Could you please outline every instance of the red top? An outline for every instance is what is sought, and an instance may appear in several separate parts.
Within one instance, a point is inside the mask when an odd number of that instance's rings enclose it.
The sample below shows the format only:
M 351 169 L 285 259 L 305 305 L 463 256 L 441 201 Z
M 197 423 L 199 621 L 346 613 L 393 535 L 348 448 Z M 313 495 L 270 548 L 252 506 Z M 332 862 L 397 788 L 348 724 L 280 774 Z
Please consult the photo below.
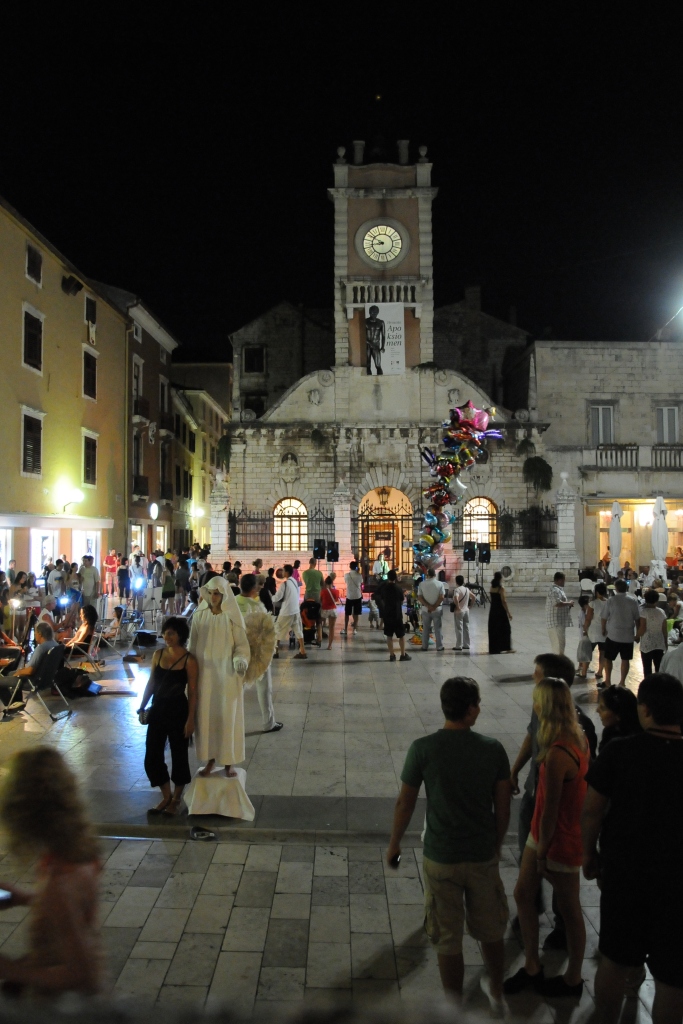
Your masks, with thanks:
M 547 853 L 547 859 L 568 866 L 576 867 L 582 865 L 582 848 L 580 819 L 587 788 L 586 777 L 589 760 L 588 750 L 584 751 L 573 745 L 565 745 L 558 741 L 551 745 L 566 752 L 579 767 L 575 778 L 564 781 L 555 831 Z M 546 791 L 546 765 L 543 761 L 540 766 L 539 779 L 534 812 L 531 825 L 531 833 L 534 840 L 539 842 L 540 824 L 545 805 Z
M 323 610 L 334 610 L 339 599 L 339 593 L 335 587 L 324 587 L 321 590 L 321 605 Z
M 112 574 L 116 574 L 118 566 L 118 560 L 116 555 L 107 555 L 104 559 L 104 568 L 106 573 Z

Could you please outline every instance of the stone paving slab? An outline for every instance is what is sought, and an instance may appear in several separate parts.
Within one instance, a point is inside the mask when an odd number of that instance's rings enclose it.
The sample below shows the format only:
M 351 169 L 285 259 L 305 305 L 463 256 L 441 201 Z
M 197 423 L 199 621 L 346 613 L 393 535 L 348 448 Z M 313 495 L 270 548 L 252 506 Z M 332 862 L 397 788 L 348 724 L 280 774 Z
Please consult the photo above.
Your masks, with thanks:
M 472 611 L 472 648 L 469 654 L 453 652 L 453 627 L 450 613 L 444 613 L 446 651 L 421 653 L 410 644 L 411 663 L 389 663 L 381 634 L 368 628 L 364 615 L 358 635 L 336 641 L 332 651 L 310 648 L 307 661 L 294 661 L 287 651 L 273 665 L 276 714 L 286 725 L 278 734 L 262 734 L 255 688 L 245 691 L 247 790 L 257 811 L 254 822 L 230 821 L 231 828 L 247 831 L 258 828 L 374 832 L 384 827 L 386 808 L 395 797 L 406 750 L 415 738 L 442 725 L 437 692 L 442 681 L 455 673 L 475 677 L 482 689 L 482 712 L 476 728 L 499 739 L 512 759 L 524 735 L 531 706 L 532 657 L 549 647 L 541 599 L 512 599 L 514 655 L 487 655 L 487 609 Z M 124 664 L 117 658 L 108 658 L 104 671 L 105 692 L 100 698 L 75 701 L 72 718 L 53 723 L 37 703 L 30 700 L 28 711 L 0 724 L 0 767 L 15 750 L 43 741 L 57 745 L 83 781 L 94 820 L 117 835 L 114 824 L 124 829 L 173 828 L 173 824 L 148 821 L 146 810 L 156 801 L 143 771 L 145 735 L 135 713 L 152 662 L 149 651 L 144 664 Z M 575 683 L 576 698 L 594 719 L 597 694 L 593 679 L 586 684 Z M 639 651 L 632 663 L 629 685 L 635 687 L 641 674 Z M 568 632 L 568 654 L 573 655 L 578 637 L 577 627 Z M 202 818 L 202 823 L 218 828 L 227 824 L 223 818 Z M 187 818 L 182 816 L 176 826 L 187 829 Z M 124 687 L 131 697 L 110 692 Z M 190 765 L 197 766 L 192 748 Z
M 105 840 L 102 913 L 109 991 L 115 1000 L 134 999 L 138 1005 L 214 1007 L 227 1000 L 241 1015 L 257 1017 L 320 999 L 348 1000 L 366 1007 L 374 1002 L 419 1005 L 441 991 L 436 958 L 424 932 L 420 849 L 404 848 L 402 863 L 396 874 L 384 864 L 381 845 L 246 844 Z M 588 937 L 583 973 L 587 988 L 579 1007 L 551 1006 L 529 992 L 510 1000 L 514 1020 L 580 1022 L 590 1013 L 596 964 L 598 891 L 594 882 L 584 882 L 580 888 Z M 467 934 L 464 941 L 467 1004 L 473 1020 L 490 1019 L 479 985 L 483 962 L 478 944 Z M 22 955 L 28 938 L 25 907 L 3 913 L 0 925 L 0 954 Z M 150 871 L 159 860 L 170 862 L 170 877 L 163 887 L 133 885 L 136 872 Z M 628 1018 L 648 1023 L 653 989 L 649 975 L 638 999 L 629 1000 Z M 501 871 L 509 901 L 517 876 L 517 850 L 505 846 Z M 518 942 L 509 934 L 506 943 L 506 969 L 515 970 L 523 958 Z M 236 889 L 236 894 L 202 894 L 204 887 L 215 888 L 215 878 L 229 879 L 218 886 Z M 562 969 L 562 954 L 544 954 L 548 974 Z M 7 877 L 12 865 L 6 856 L 0 856 L 0 877 Z M 122 879 L 120 892 L 111 897 L 111 876 Z M 541 940 L 551 927 L 547 915 L 542 915 Z

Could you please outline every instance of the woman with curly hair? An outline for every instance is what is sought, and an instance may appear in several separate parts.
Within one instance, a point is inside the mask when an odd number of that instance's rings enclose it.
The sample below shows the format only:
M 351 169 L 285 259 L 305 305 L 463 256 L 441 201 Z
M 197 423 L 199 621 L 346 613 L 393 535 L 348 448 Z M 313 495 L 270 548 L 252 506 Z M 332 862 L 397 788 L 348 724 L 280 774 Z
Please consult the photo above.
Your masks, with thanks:
M 588 743 L 579 723 L 569 687 L 564 680 L 550 677 L 540 681 L 533 690 L 533 707 L 539 719 L 538 733 L 540 770 L 534 813 L 514 893 L 525 950 L 525 964 L 504 983 L 504 991 L 509 995 L 530 987 L 546 997 L 580 997 L 583 990 L 581 971 L 586 939 L 585 927 L 579 896 L 582 849 L 580 818 L 587 787 L 585 778 L 589 761 Z M 568 963 L 565 974 L 546 979 L 539 957 L 539 926 L 537 899 L 543 876 L 552 884 L 566 929 Z
M 25 991 L 42 996 L 54 996 L 67 991 L 93 996 L 101 988 L 102 960 L 97 910 L 98 882 L 101 867 L 97 842 L 92 832 L 74 775 L 59 752 L 50 747 L 40 746 L 14 754 L 0 792 L 0 818 L 10 852 L 21 861 L 29 861 L 39 854 L 36 889 L 32 894 L 0 880 L 0 886 L 11 894 L 10 899 L 0 902 L 0 909 L 29 906 L 29 953 L 16 959 L 0 954 L 0 978 L 5 992 L 17 995 Z

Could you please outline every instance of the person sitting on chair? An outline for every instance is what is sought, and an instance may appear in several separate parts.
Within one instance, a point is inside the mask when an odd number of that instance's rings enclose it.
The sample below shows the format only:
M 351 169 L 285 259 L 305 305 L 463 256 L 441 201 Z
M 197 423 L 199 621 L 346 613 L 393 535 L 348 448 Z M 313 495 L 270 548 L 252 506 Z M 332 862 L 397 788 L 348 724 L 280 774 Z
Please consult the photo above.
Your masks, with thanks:
M 53 630 L 46 622 L 36 624 L 35 633 L 36 647 L 26 665 L 22 668 L 16 670 L 11 676 L 5 677 L 10 680 L 14 680 L 29 677 L 36 688 L 40 688 L 42 674 L 45 669 L 46 658 L 49 651 L 59 645 L 54 639 Z M 11 687 L 0 687 L 0 697 L 5 704 L 10 698 L 16 684 L 15 682 Z
M 124 608 L 121 604 L 114 607 L 114 617 L 109 626 L 102 634 L 103 638 L 111 642 L 116 642 L 120 637 Z
M 80 608 L 80 616 L 81 624 L 72 639 L 66 641 L 64 645 L 68 653 L 72 652 L 88 658 L 89 650 L 98 616 L 97 612 L 94 606 L 90 605 L 86 605 Z
M 16 668 L 21 658 L 22 648 L 0 628 L 0 674 L 4 675 L 6 670 L 12 670 Z

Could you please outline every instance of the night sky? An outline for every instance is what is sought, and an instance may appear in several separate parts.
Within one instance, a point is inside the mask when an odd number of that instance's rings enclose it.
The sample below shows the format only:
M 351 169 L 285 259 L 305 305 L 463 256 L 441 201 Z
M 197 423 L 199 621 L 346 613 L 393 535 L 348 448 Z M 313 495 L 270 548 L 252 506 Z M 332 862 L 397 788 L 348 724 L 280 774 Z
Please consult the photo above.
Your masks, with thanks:
M 185 359 L 228 358 L 228 334 L 282 299 L 323 307 L 332 303 L 332 206 L 327 198 L 337 146 L 383 135 L 393 150 L 397 137 L 428 146 L 440 192 L 434 206 L 436 305 L 460 300 L 468 284 L 481 284 L 484 310 L 505 319 L 514 304 L 519 324 L 535 336 L 591 339 L 647 338 L 683 305 L 683 35 L 681 21 L 641 10 L 641 20 L 626 20 L 625 6 L 603 5 L 505 5 L 506 15 L 494 16 L 495 5 L 459 5 L 445 18 L 428 13 L 437 5 L 254 5 L 255 15 L 244 15 L 242 5 L 173 5 L 108 6 L 29 8 L 30 17 L 4 21 L 5 57 L 0 72 L 2 91 L 0 192 L 87 275 L 139 293 L 183 344 Z

